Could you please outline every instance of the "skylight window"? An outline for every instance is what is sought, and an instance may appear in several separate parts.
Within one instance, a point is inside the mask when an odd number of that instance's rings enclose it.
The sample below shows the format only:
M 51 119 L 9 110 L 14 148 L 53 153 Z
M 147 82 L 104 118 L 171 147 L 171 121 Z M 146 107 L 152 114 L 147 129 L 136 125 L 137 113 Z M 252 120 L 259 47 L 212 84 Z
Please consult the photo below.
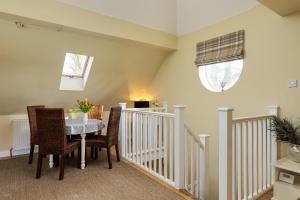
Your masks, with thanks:
M 63 74 L 64 76 L 73 77 L 78 77 L 83 78 L 88 64 L 90 58 L 89 56 L 76 54 L 70 53 L 66 53 L 63 69 Z
M 77 54 L 71 53 L 66 53 L 63 68 L 60 86 L 60 90 L 65 90 L 80 91 L 84 90 L 85 85 L 87 81 L 89 74 L 93 61 L 93 57 L 91 56 Z

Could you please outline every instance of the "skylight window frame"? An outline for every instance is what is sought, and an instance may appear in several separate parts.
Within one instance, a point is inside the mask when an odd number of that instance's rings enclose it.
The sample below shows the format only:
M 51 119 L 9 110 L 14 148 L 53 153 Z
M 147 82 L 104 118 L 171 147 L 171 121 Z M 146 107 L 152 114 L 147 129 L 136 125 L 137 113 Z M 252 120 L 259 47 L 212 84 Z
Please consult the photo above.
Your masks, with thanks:
M 83 64 L 83 68 L 82 75 L 76 75 L 66 74 L 63 72 L 62 71 L 62 75 L 63 77 L 74 78 L 82 78 L 82 80 L 85 76 L 87 67 L 89 63 L 91 56 L 89 56 L 83 55 L 87 57 L 84 66 Z

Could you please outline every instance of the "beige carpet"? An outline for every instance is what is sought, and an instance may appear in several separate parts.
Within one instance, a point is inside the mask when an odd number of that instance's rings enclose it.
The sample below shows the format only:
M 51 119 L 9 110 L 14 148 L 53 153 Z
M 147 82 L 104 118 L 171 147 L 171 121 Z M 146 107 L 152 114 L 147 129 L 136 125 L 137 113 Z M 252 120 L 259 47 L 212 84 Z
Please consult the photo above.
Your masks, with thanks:
M 44 159 L 41 179 L 35 179 L 36 165 L 36 156 L 33 165 L 27 165 L 27 157 L 22 157 L 5 160 L 0 160 L 0 200 L 88 200 L 140 200 L 171 200 L 182 199 L 181 197 L 157 183 L 140 172 L 134 169 L 122 162 L 113 162 L 113 170 L 107 168 L 106 156 L 101 155 L 99 161 L 88 160 L 88 167 L 84 170 L 80 170 L 76 168 L 75 160 L 68 160 L 65 169 L 65 177 L 63 181 L 58 181 L 59 168 L 49 169 L 48 164 L 46 159 Z

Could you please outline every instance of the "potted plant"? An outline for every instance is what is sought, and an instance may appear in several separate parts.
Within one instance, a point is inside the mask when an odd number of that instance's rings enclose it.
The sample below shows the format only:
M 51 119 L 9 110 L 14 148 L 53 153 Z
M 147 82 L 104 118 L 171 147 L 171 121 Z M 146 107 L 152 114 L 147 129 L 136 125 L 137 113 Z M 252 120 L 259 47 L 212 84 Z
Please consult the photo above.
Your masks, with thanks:
M 273 117 L 273 119 L 271 125 L 271 131 L 275 131 L 275 135 L 278 142 L 279 141 L 289 143 L 289 147 L 287 153 L 289 159 L 295 162 L 296 162 L 300 163 L 300 132 L 299 125 L 292 124 L 294 123 L 286 118 L 282 119 L 278 117 Z
M 88 121 L 88 113 L 93 109 L 94 109 L 95 106 L 90 102 L 87 99 L 87 98 L 83 101 L 77 100 L 77 105 L 78 103 L 79 108 L 84 114 L 83 119 L 84 121 Z

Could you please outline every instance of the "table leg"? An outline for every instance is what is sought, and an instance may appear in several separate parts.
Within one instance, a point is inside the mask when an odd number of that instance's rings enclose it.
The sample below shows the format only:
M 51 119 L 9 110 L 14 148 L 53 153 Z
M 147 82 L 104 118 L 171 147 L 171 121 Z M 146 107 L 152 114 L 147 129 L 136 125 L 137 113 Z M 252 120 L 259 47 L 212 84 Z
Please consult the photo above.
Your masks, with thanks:
M 53 168 L 54 163 L 53 159 L 53 155 L 51 153 L 49 156 L 49 167 L 52 168 Z
M 86 144 L 85 140 L 86 134 L 81 134 L 81 169 L 84 169 L 85 167 L 85 148 L 86 150 L 85 146 Z

